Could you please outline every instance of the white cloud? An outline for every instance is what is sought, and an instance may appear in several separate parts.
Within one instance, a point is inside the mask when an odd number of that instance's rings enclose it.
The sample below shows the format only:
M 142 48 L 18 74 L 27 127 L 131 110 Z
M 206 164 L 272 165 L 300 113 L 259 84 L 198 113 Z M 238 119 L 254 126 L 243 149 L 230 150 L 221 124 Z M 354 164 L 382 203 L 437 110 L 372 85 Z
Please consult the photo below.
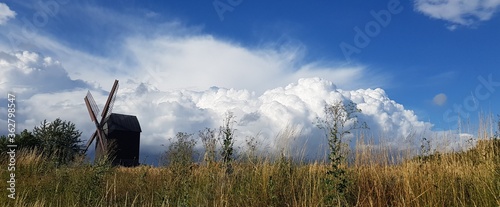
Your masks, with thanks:
M 374 85 L 384 78 L 380 75 L 373 75 L 370 79 L 364 78 L 367 71 L 363 66 L 339 67 L 318 63 L 302 63 L 301 50 L 296 48 L 290 48 L 286 50 L 276 50 L 268 48 L 249 49 L 236 44 L 220 40 L 208 35 L 201 35 L 185 38 L 162 36 L 152 38 L 134 37 L 129 38 L 125 44 L 125 51 L 132 56 L 137 69 L 135 77 L 140 77 L 142 81 L 151 83 L 163 90 L 176 88 L 191 89 L 203 89 L 213 86 L 219 86 L 231 88 L 242 88 L 252 90 L 260 93 L 267 89 L 290 83 L 301 77 L 312 77 L 317 76 L 334 81 L 340 85 L 349 88 L 353 88 L 360 85 Z
M 27 51 L 14 53 L 6 53 L 0 51 L 0 91 L 4 92 L 11 91 L 22 97 L 30 97 L 35 94 L 40 93 L 49 93 L 75 89 L 76 88 L 88 88 L 88 85 L 84 82 L 80 80 L 71 80 L 66 71 L 59 62 L 50 57 L 45 57 L 37 53 Z
M 178 132 L 194 133 L 206 127 L 219 127 L 226 111 L 235 112 L 237 123 L 237 134 L 236 147 L 244 147 L 246 136 L 256 136 L 260 149 L 269 152 L 274 152 L 284 145 L 277 137 L 283 130 L 290 127 L 301 132 L 296 138 L 287 141 L 292 149 L 304 151 L 307 156 L 316 157 L 323 157 L 327 145 L 322 133 L 314 124 L 316 117 L 323 115 L 323 104 L 349 100 L 357 104 L 362 111 L 358 117 L 359 121 L 366 122 L 370 128 L 368 134 L 374 136 L 374 144 L 378 146 L 382 143 L 394 149 L 417 149 L 420 144 L 420 137 L 429 137 L 434 150 L 457 150 L 462 148 L 468 139 L 457 135 L 431 131 L 432 124 L 418 120 L 416 114 L 388 97 L 384 90 L 379 88 L 373 89 L 341 90 L 331 82 L 321 78 L 302 78 L 286 86 L 267 89 L 261 94 L 245 89 L 231 89 L 212 87 L 201 90 L 178 89 L 160 90 L 153 85 L 134 80 L 136 76 L 129 79 L 121 79 L 119 91 L 113 112 L 136 115 L 140 121 L 142 129 L 141 152 L 143 156 L 149 155 L 149 162 L 155 162 L 155 156 L 164 150 L 161 144 L 168 144 L 168 138 L 172 137 Z M 91 90 L 97 103 L 102 107 L 107 97 L 107 92 L 91 86 L 74 87 L 83 81 L 71 80 L 59 62 L 38 53 L 26 52 L 12 53 L 3 53 L 0 57 L 0 65 L 2 81 L 20 81 L 17 87 L 12 88 L 13 82 L 2 84 L 1 93 L 12 91 L 18 95 L 17 118 L 18 129 L 31 129 L 44 119 L 53 120 L 58 117 L 74 122 L 78 128 L 84 132 L 82 139 L 87 139 L 94 130 L 83 101 L 87 89 Z M 0 123 L 5 123 L 5 108 L 0 107 Z M 112 80 L 106 86 L 107 91 L 111 86 Z M 294 150 L 295 155 L 300 154 Z
M 438 94 L 433 98 L 433 103 L 436 105 L 441 106 L 445 104 L 447 100 L 447 98 L 446 94 L 442 93 Z
M 498 10 L 500 5 L 500 0 L 415 0 L 415 9 L 420 12 L 432 18 L 444 20 L 452 23 L 447 27 L 451 30 L 455 30 L 458 26 L 471 26 L 476 24 L 479 22 L 490 20 Z
M 6 53 L 0 51 L 0 94 L 13 93 L 16 97 L 17 104 L 16 113 L 16 126 L 20 129 L 31 129 L 38 124 L 44 119 L 54 119 L 58 117 L 64 118 L 68 120 L 77 120 L 82 117 L 75 105 L 84 106 L 81 102 L 81 94 L 93 87 L 81 80 L 73 80 L 70 78 L 60 62 L 37 53 L 25 51 L 24 52 Z M 2 117 L 8 117 L 4 113 L 8 110 L 2 110 Z M 0 131 L 2 133 L 6 132 Z
M 179 131 L 194 133 L 205 127 L 219 127 L 225 111 L 233 111 L 237 118 L 237 146 L 243 146 L 245 136 L 262 135 L 257 138 L 261 146 L 271 151 L 278 148 L 276 137 L 281 131 L 291 126 L 303 132 L 297 139 L 290 141 L 290 145 L 295 148 L 305 147 L 310 156 L 319 156 L 318 147 L 326 147 L 326 141 L 314 124 L 316 117 L 321 116 L 324 104 L 342 100 L 350 100 L 356 103 L 363 112 L 359 117 L 360 121 L 366 121 L 375 137 L 384 136 L 387 144 L 391 144 L 402 148 L 416 146 L 411 140 L 406 140 L 411 134 L 429 132 L 432 124 L 419 121 L 415 114 L 387 97 L 384 90 L 378 89 L 340 90 L 332 82 L 319 78 L 303 78 L 286 86 L 267 89 L 261 94 L 244 89 L 207 88 L 203 90 L 158 90 L 154 86 L 137 81 L 132 77 L 128 80 L 122 80 L 113 112 L 137 115 L 143 129 L 142 140 L 142 151 L 152 154 L 160 153 L 162 149 L 158 144 L 168 144 L 167 138 L 172 137 Z M 30 129 L 44 119 L 52 120 L 58 117 L 74 122 L 84 133 L 83 140 L 93 132 L 93 126 L 87 113 L 83 100 L 87 88 L 75 87 L 76 81 L 69 79 L 66 72 L 58 62 L 36 53 L 21 52 L 13 54 L 3 53 L 0 59 L 4 80 L 13 81 L 20 81 L 14 92 L 21 94 L 18 100 L 18 126 Z M 102 106 L 105 101 L 107 94 L 99 89 L 91 89 L 98 104 Z M 2 85 L 2 92 L 13 86 L 12 81 Z
M 2 25 L 6 23 L 9 19 L 15 18 L 16 14 L 16 12 L 12 11 L 5 3 L 1 3 L 0 1 L 0 25 Z
M 390 75 L 378 72 L 374 72 L 361 65 L 344 66 L 337 63 L 319 62 L 304 62 L 303 55 L 306 49 L 296 45 L 283 44 L 270 47 L 259 47 L 250 49 L 229 41 L 218 39 L 210 35 L 170 34 L 159 34 L 145 37 L 140 35 L 131 35 L 116 44 L 121 46 L 116 48 L 111 56 L 98 56 L 74 49 L 46 36 L 36 35 L 29 40 L 29 44 L 36 45 L 27 49 L 41 51 L 64 61 L 65 68 L 71 78 L 84 80 L 97 86 L 106 86 L 114 79 L 125 79 L 132 77 L 139 81 L 151 84 L 162 90 L 177 89 L 196 89 L 201 90 L 214 86 L 233 88 L 246 89 L 260 93 L 269 88 L 285 85 L 302 77 L 321 77 L 333 81 L 344 88 L 351 89 L 362 87 L 378 87 L 387 85 Z M 168 30 L 176 30 L 177 26 L 171 26 Z M 11 44 L 5 41 L 0 47 Z M 15 32 L 23 29 L 14 27 Z
M 44 119 L 52 120 L 58 117 L 73 121 L 84 131 L 84 140 L 89 136 L 93 128 L 82 100 L 87 88 L 91 89 L 98 104 L 104 103 L 107 94 L 103 93 L 102 89 L 109 90 L 114 79 L 122 80 L 116 107 L 116 112 L 136 114 L 139 118 L 143 127 L 143 152 L 158 153 L 162 150 L 159 144 L 167 144 L 167 138 L 172 136 L 178 131 L 194 132 L 205 127 L 217 127 L 222 119 L 222 114 L 228 110 L 234 110 L 240 119 L 242 138 L 253 133 L 266 132 L 261 138 L 263 143 L 272 144 L 274 136 L 282 129 L 269 127 L 273 125 L 284 126 L 276 122 L 276 117 L 262 114 L 260 105 L 264 104 L 262 111 L 270 113 L 277 104 L 271 101 L 265 104 L 260 100 L 269 96 L 261 95 L 270 89 L 296 82 L 299 78 L 319 76 L 334 81 L 343 88 L 352 88 L 376 86 L 388 79 L 386 74 L 374 74 L 362 66 L 352 66 L 348 67 L 322 62 L 313 62 L 303 63 L 302 56 L 304 48 L 289 44 L 249 49 L 232 42 L 201 34 L 195 35 L 185 32 L 181 35 L 166 33 L 151 35 L 146 37 L 139 35 L 127 35 L 110 56 L 98 56 L 66 46 L 56 40 L 38 33 L 29 39 L 29 44 L 38 51 L 49 54 L 59 60 L 64 60 L 62 64 L 38 53 L 27 52 L 3 53 L 2 60 L 4 64 L 0 66 L 4 75 L 2 90 L 13 90 L 19 94 L 23 94 L 19 100 L 20 127 L 30 129 Z M 308 116 L 295 118 L 292 124 L 304 121 L 299 127 L 307 126 L 305 133 L 310 135 L 312 127 L 311 118 L 314 114 L 308 112 Z M 175 25 L 162 29 L 178 31 Z M 12 26 L 13 30 L 22 31 L 22 28 Z M 23 70 L 35 71 L 24 75 Z M 206 90 L 213 86 L 217 86 L 222 88 Z M 45 59 L 53 61 L 49 65 Z M 3 46 L 11 44 L 4 41 Z M 249 129 L 246 125 L 254 126 Z
M 133 76 L 135 81 L 148 83 L 162 90 L 181 89 L 192 89 L 203 90 L 212 86 L 250 90 L 260 94 L 268 89 L 288 84 L 302 77 L 320 77 L 333 81 L 339 86 L 345 89 L 351 89 L 365 87 L 380 87 L 388 85 L 391 76 L 381 72 L 377 72 L 362 65 L 343 65 L 337 62 L 315 61 L 304 61 L 306 48 L 296 41 L 285 41 L 269 44 L 264 43 L 256 47 L 247 47 L 233 41 L 222 39 L 202 33 L 199 26 L 186 26 L 175 20 L 164 22 L 146 21 L 142 15 L 138 17 L 86 4 L 79 5 L 67 4 L 59 15 L 75 13 L 93 25 L 89 28 L 104 27 L 108 30 L 117 30 L 121 32 L 118 38 L 99 40 L 99 48 L 89 52 L 84 51 L 73 45 L 67 45 L 53 36 L 47 35 L 41 27 L 30 33 L 21 25 L 9 25 L 9 30 L 0 30 L 0 50 L 9 51 L 37 51 L 59 60 L 64 60 L 64 67 L 71 79 L 84 80 L 96 87 L 107 86 L 115 79 L 125 80 Z M 16 36 L 13 42 L 9 33 L 25 35 Z M 94 54 L 95 50 L 104 51 L 98 55 Z

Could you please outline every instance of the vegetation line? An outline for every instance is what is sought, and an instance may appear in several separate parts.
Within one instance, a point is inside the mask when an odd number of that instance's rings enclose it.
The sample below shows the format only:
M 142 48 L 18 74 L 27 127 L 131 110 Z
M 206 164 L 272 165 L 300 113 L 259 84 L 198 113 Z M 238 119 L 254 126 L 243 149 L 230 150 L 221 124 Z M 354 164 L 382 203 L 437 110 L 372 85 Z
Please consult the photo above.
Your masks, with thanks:
M 342 142 L 354 127 L 345 128 L 346 123 L 355 123 L 356 107 L 338 103 L 325 107 L 325 117 L 318 117 L 318 125 L 325 130 L 325 137 L 330 143 L 329 160 L 310 162 L 292 157 L 285 145 L 278 155 L 261 155 L 252 150 L 240 152 L 233 146 L 235 126 L 232 114 L 228 113 L 220 129 L 205 129 L 197 133 L 199 137 L 186 133 L 178 133 L 165 150 L 161 167 L 142 165 L 134 168 L 116 167 L 106 160 L 100 160 L 91 164 L 77 149 L 80 133 L 71 122 L 59 120 L 37 126 L 35 134 L 26 130 L 17 136 L 21 149 L 18 154 L 16 177 L 19 196 L 14 200 L 0 195 L 1 206 L 193 206 L 500 206 L 500 123 L 484 135 L 485 139 L 476 140 L 477 144 L 465 151 L 449 153 L 429 152 L 426 147 L 416 157 L 391 154 L 389 148 L 373 149 L 360 144 L 352 151 Z M 203 161 L 194 160 L 197 156 L 194 146 L 200 138 L 206 148 Z M 296 133 L 295 129 L 288 129 L 292 131 L 281 133 L 285 140 L 293 139 Z M 0 163 L 3 167 L 7 164 L 6 153 L 2 152 Z M 0 177 L 8 177 L 7 168 L 0 168 Z M 246 143 L 251 146 L 258 146 L 250 136 Z M 73 143 L 69 146 L 61 139 Z M 3 136 L 0 140 L 0 150 L 3 142 Z M 347 157 L 354 159 L 347 163 Z M 4 181 L 3 190 L 7 187 Z

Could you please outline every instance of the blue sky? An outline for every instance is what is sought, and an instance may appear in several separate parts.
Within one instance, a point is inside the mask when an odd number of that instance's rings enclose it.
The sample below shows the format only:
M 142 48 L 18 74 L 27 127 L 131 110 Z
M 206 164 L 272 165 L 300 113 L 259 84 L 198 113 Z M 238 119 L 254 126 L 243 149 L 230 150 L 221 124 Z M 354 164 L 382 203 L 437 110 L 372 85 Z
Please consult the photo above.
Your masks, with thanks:
M 498 13 L 500 1 L 460 0 L 448 0 L 437 3 L 427 0 L 398 1 L 394 0 L 374 1 L 264 1 L 231 0 L 203 1 L 102 1 L 46 0 L 51 7 L 46 11 L 35 1 L 1 1 L 16 15 L 0 14 L 0 49 L 4 52 L 31 51 L 52 57 L 61 62 L 71 80 L 82 80 L 103 90 L 107 90 L 110 80 L 102 78 L 106 74 L 118 74 L 124 78 L 133 77 L 136 71 L 128 68 L 142 68 L 149 73 L 162 73 L 165 63 L 147 53 L 171 54 L 156 45 L 164 45 L 163 40 L 181 41 L 190 47 L 190 42 L 180 40 L 201 37 L 211 39 L 207 44 L 216 47 L 232 47 L 221 54 L 211 54 L 199 64 L 216 65 L 223 61 L 230 62 L 234 51 L 245 53 L 264 54 L 262 58 L 276 58 L 278 67 L 285 65 L 289 69 L 274 71 L 277 75 L 260 80 L 258 75 L 253 81 L 207 81 L 200 78 L 181 82 L 165 79 L 170 85 L 155 84 L 153 76 L 148 82 L 161 90 L 180 89 L 191 89 L 204 90 L 213 85 L 221 87 L 252 90 L 258 94 L 270 89 L 296 81 L 301 76 L 322 76 L 344 90 L 381 87 L 389 98 L 415 113 L 420 121 L 429 122 L 434 125 L 433 130 L 447 130 L 456 128 L 457 107 L 465 120 L 468 113 L 472 122 L 476 123 L 478 111 L 500 115 L 500 70 L 500 17 Z M 366 25 L 371 25 L 372 33 L 367 44 L 361 47 L 355 43 L 358 28 L 366 35 Z M 27 22 L 39 21 L 34 34 L 28 38 L 23 33 Z M 358 48 L 360 52 L 346 56 L 341 47 L 342 42 Z M 390 18 L 384 26 L 373 16 L 373 12 L 390 14 Z M 251 76 L 254 65 L 234 59 L 240 65 L 252 65 L 235 75 Z M 21 44 L 11 44 L 9 34 L 20 36 Z M 275 80 L 280 74 L 294 74 L 285 80 Z M 46 17 L 34 18 L 38 12 L 44 13 Z M 167 61 L 168 67 L 177 65 Z M 206 46 L 193 43 L 194 47 Z M 149 61 L 155 64 L 145 64 Z

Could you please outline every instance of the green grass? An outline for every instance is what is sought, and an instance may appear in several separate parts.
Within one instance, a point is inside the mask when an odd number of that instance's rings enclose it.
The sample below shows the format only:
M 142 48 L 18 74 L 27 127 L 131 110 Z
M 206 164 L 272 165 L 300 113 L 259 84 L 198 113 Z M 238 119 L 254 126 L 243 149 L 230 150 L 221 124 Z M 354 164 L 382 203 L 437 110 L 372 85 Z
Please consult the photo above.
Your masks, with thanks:
M 7 206 L 197 206 L 325 206 L 324 202 L 328 187 L 325 182 L 328 163 L 319 162 L 311 163 L 302 163 L 285 158 L 277 159 L 263 159 L 251 162 L 239 161 L 233 163 L 233 173 L 227 174 L 221 162 L 208 166 L 195 164 L 183 166 L 161 167 L 142 166 L 134 168 L 111 167 L 105 163 L 90 165 L 80 161 L 69 166 L 57 167 L 44 159 L 35 152 L 18 153 L 17 168 L 17 200 L 7 199 L 7 190 L 0 198 L 0 205 Z M 390 164 L 392 159 L 388 152 L 376 152 L 356 149 L 354 162 L 347 167 L 348 185 L 345 199 L 348 206 L 500 206 L 500 140 L 484 140 L 477 143 L 476 147 L 465 152 L 432 155 L 427 157 L 414 158 L 395 164 Z M 8 176 L 7 168 L 1 168 L 1 177 L 6 180 Z M 3 182 L 2 189 L 6 189 L 7 185 Z

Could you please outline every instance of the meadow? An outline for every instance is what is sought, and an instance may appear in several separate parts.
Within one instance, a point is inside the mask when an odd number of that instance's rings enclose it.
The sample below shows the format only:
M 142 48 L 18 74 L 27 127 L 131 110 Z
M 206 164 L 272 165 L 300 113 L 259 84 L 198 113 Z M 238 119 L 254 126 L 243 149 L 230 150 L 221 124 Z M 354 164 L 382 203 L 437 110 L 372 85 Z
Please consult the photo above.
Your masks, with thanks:
M 7 191 L 3 190 L 5 196 L 0 196 L 1 206 L 195 206 L 377 206 L 500 206 L 500 141 L 489 134 L 485 134 L 474 147 L 466 151 L 451 153 L 434 153 L 428 156 L 409 157 L 395 164 L 393 155 L 387 150 L 371 150 L 367 148 L 353 150 L 354 161 L 345 166 L 348 184 L 342 198 L 343 202 L 330 204 L 327 198 L 330 189 L 326 183 L 329 164 L 327 161 L 306 162 L 282 156 L 275 159 L 265 158 L 239 159 L 232 162 L 232 173 L 227 173 L 221 162 L 206 163 L 202 162 L 184 165 L 171 165 L 162 167 L 142 166 L 133 168 L 111 167 L 106 161 L 90 165 L 83 157 L 66 166 L 56 166 L 37 151 L 26 151 L 18 153 L 17 167 L 16 200 L 7 198 Z M 6 169 L 1 168 L 1 177 L 6 179 L 9 175 Z M 8 186 L 3 182 L 2 190 Z M 7 166 L 3 158 L 2 166 Z

